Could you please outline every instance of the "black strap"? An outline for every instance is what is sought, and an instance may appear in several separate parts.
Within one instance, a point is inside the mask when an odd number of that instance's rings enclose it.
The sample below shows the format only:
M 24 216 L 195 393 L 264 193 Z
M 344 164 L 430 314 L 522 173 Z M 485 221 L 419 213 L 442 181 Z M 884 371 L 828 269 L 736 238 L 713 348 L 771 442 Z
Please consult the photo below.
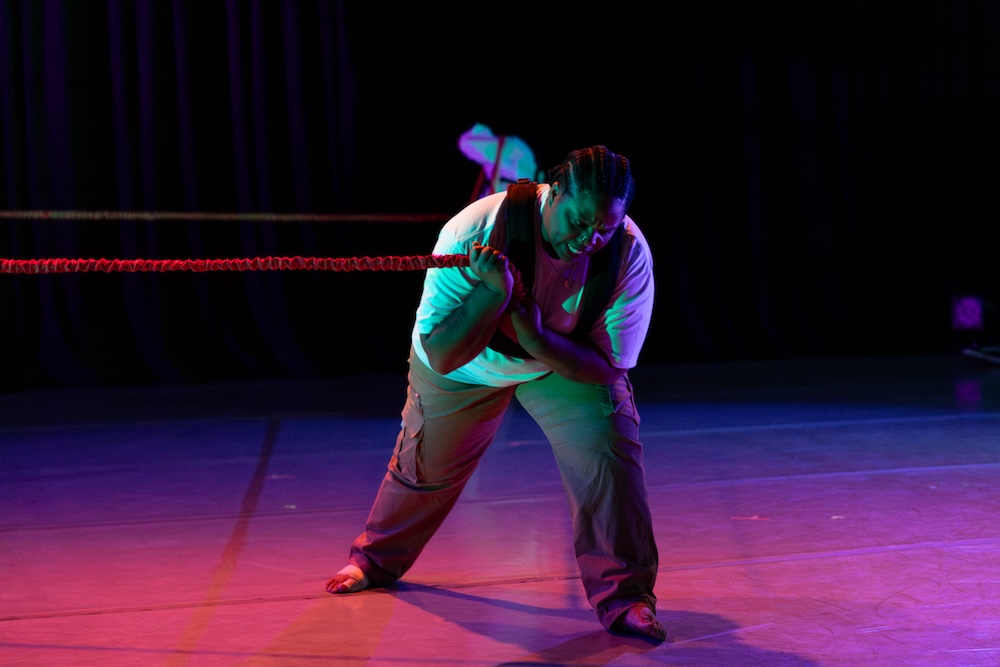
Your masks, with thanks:
M 574 336 L 585 337 L 602 312 L 607 309 L 613 292 L 617 284 L 622 262 L 623 240 L 625 236 L 624 223 L 617 228 L 606 246 L 591 256 L 587 279 L 582 299 L 582 306 L 578 321 L 573 332 Z
M 501 205 L 488 243 L 494 248 L 504 248 L 504 252 L 520 273 L 522 285 L 526 293 L 530 295 L 533 283 L 535 263 L 534 233 L 536 218 L 539 214 L 537 202 L 537 188 L 535 182 L 523 178 L 507 186 L 507 195 Z M 527 351 L 498 328 L 487 346 L 501 353 L 520 358 L 534 358 Z

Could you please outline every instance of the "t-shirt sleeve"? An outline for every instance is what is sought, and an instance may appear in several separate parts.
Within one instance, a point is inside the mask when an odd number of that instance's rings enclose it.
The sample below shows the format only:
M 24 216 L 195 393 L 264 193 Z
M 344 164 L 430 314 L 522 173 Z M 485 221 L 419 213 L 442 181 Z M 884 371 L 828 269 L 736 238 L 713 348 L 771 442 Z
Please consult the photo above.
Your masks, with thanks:
M 422 295 L 415 316 L 415 329 L 417 334 L 427 334 L 442 320 L 462 303 L 480 281 L 467 266 L 459 267 L 435 268 L 428 269 L 425 276 Z M 476 201 L 450 220 L 440 231 L 432 252 L 436 255 L 460 255 L 467 256 L 474 241 L 485 243 L 496 216 L 496 211 L 504 195 L 499 193 Z
M 636 365 L 651 323 L 655 286 L 652 256 L 648 246 L 637 226 L 629 220 L 628 237 L 629 242 L 628 255 L 624 263 L 618 283 L 609 301 L 610 306 L 595 323 L 590 332 L 591 340 L 601 348 L 615 367 L 629 369 Z
M 478 281 L 472 274 L 468 267 L 428 268 L 423 285 L 423 292 L 417 309 L 415 325 L 418 333 L 425 334 L 430 333 L 434 327 L 450 313 L 457 308 L 475 287 Z M 468 254 L 465 246 L 452 235 L 446 228 L 440 232 L 432 253 L 437 255 Z

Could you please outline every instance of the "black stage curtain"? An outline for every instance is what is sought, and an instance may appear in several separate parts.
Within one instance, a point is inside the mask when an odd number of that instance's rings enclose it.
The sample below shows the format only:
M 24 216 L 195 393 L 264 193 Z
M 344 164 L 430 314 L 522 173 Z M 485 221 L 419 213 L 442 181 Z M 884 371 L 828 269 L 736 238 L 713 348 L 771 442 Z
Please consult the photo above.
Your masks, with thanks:
M 993 332 L 953 332 L 950 299 L 967 294 L 984 297 L 988 325 L 1000 278 L 997 185 L 1000 181 L 1000 5 L 989 0 L 808 3 L 681 3 L 682 7 L 617 3 L 596 8 L 428 7 L 427 3 L 369 3 L 338 0 L 111 0 L 80 2 L 0 0 L 0 209 L 8 211 L 147 211 L 371 214 L 370 221 L 321 223 L 119 219 L 0 219 L 0 259 L 417 255 L 430 252 L 439 223 L 380 219 L 382 215 L 446 216 L 466 204 L 480 168 L 457 150 L 458 136 L 477 122 L 526 141 L 542 168 L 555 164 L 571 149 L 600 142 L 631 157 L 639 184 L 633 214 L 654 247 L 659 301 L 642 362 L 663 363 L 947 351 Z M 415 273 L 255 271 L 209 273 L 83 273 L 37 276 L 0 275 L 2 388 L 297 377 L 403 370 L 421 275 Z

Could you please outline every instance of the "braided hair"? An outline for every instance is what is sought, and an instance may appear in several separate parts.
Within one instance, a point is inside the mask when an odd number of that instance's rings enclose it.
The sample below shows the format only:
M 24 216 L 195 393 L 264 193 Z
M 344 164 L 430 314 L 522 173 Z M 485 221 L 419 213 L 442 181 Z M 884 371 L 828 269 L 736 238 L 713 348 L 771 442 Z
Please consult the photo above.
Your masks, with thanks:
M 619 200 L 623 202 L 625 212 L 631 205 L 635 191 L 635 185 L 628 160 L 625 156 L 611 152 L 604 145 L 597 145 L 587 148 L 571 151 L 561 164 L 548 170 L 548 183 L 559 181 L 571 197 L 583 192 L 588 192 L 599 198 L 607 197 L 609 201 Z

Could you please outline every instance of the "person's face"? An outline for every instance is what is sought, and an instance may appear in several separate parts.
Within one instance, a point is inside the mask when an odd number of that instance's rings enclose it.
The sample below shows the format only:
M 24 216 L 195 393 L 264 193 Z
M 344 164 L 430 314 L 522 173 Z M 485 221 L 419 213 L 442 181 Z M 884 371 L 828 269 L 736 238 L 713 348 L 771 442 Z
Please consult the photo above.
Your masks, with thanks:
M 590 193 L 584 193 L 571 197 L 559 188 L 560 183 L 556 182 L 551 185 L 550 200 L 546 203 L 542 216 L 541 233 L 543 240 L 550 244 L 560 260 L 574 261 L 603 248 L 624 220 L 624 203 L 620 200 L 597 199 Z

